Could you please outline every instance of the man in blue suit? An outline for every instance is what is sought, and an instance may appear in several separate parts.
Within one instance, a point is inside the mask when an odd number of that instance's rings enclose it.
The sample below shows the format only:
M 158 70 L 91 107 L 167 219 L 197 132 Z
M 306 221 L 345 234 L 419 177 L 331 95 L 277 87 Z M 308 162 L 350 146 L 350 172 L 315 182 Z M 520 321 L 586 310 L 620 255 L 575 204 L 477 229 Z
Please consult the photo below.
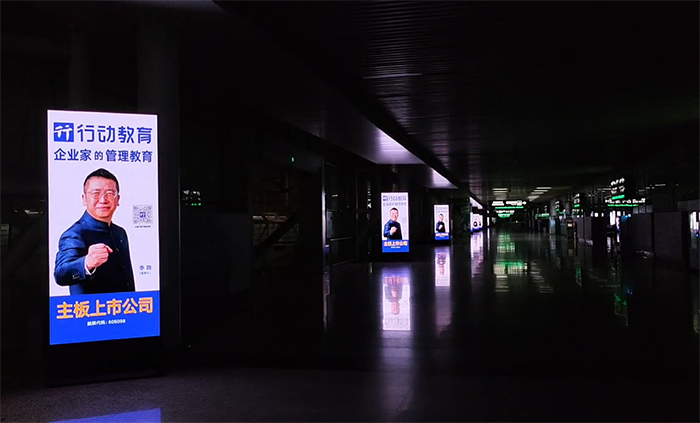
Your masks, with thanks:
M 110 172 L 104 169 L 98 169 L 87 176 L 84 182 L 83 204 L 86 208 L 82 217 L 62 234 L 59 240 L 59 250 L 56 257 L 54 277 L 58 285 L 69 286 L 71 295 L 120 292 L 135 292 L 134 276 L 129 251 L 128 238 L 125 230 L 112 222 L 113 215 L 119 205 L 119 184 L 116 177 Z
M 385 224 L 383 233 L 384 237 L 390 240 L 402 240 L 402 236 L 401 227 L 400 223 L 398 222 L 399 212 L 397 208 L 391 208 L 390 211 L 390 220 Z
M 438 219 L 438 221 L 436 225 L 436 232 L 441 233 L 445 233 L 446 231 L 446 227 L 444 222 L 444 218 L 443 214 L 439 214 Z

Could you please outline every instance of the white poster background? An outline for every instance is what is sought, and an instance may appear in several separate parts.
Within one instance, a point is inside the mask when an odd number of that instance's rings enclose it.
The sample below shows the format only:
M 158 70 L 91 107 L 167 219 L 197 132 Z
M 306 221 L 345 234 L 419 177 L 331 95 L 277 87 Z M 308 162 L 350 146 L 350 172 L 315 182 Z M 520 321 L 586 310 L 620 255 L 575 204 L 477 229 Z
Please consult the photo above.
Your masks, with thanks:
M 382 197 L 382 203 L 381 214 L 382 218 L 381 223 L 381 239 L 384 240 L 388 239 L 383 236 L 384 226 L 390 219 L 390 212 L 391 208 L 397 208 L 399 212 L 399 216 L 398 220 L 401 226 L 402 236 L 402 240 L 409 240 L 409 205 L 409 197 L 407 192 L 389 192 L 387 193 L 381 193 Z M 389 199 L 385 201 L 385 200 L 388 195 Z
M 86 176 L 97 169 L 103 168 L 116 175 L 120 188 L 120 204 L 114 214 L 113 221 L 127 232 L 135 282 L 135 291 L 159 291 L 159 267 L 158 152 L 157 115 L 122 114 L 91 112 L 59 111 L 49 110 L 48 115 L 48 159 L 49 193 L 48 213 L 49 221 L 49 284 L 51 297 L 70 295 L 69 287 L 58 286 L 53 276 L 60 235 L 81 217 L 85 210 L 82 203 L 83 185 Z M 71 122 L 77 125 L 111 126 L 115 128 L 123 126 L 152 128 L 150 144 L 120 143 L 119 138 L 114 142 L 81 142 L 76 133 L 74 142 L 55 142 L 53 136 L 53 122 Z M 117 150 L 152 151 L 151 162 L 108 162 L 104 159 L 99 161 L 62 161 L 54 160 L 57 148 L 98 151 Z M 144 229 L 133 222 L 133 206 L 152 206 L 152 225 Z M 150 274 L 146 270 L 150 265 Z M 144 266 L 143 272 L 139 266 Z
M 449 209 L 449 205 L 434 205 L 434 219 L 433 232 L 437 234 L 436 227 L 437 223 L 439 220 L 439 214 L 443 214 L 444 219 L 443 220 L 445 224 L 445 232 L 449 234 L 450 232 L 450 222 Z

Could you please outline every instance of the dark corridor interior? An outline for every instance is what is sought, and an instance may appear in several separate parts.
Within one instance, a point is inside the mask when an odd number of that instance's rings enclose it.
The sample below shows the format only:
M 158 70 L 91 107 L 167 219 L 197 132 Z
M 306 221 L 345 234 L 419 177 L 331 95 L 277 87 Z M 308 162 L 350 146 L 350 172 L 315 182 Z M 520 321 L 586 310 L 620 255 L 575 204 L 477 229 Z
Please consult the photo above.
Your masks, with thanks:
M 2 422 L 364 421 L 700 421 L 699 272 L 700 266 L 700 2 L 449 2 L 124 0 L 120 1 L 0 1 L 2 64 L 0 216 Z M 95 326 L 100 311 L 79 306 L 89 299 L 71 291 L 101 277 L 87 262 L 90 242 L 72 244 L 76 259 L 71 281 L 59 283 L 55 273 L 60 241 L 56 228 L 89 211 L 89 198 L 120 209 L 101 228 L 125 227 L 136 273 L 134 296 L 154 295 L 155 310 L 141 303 L 152 330 L 124 315 L 108 325 Z M 69 162 L 93 166 L 105 125 L 97 124 L 98 141 L 69 140 L 57 115 L 85 118 L 96 112 L 130 128 L 131 119 L 150 119 L 155 144 L 147 165 L 120 143 L 120 159 L 101 163 L 118 174 L 124 190 L 88 191 L 85 175 L 58 167 Z M 56 312 L 62 302 L 85 311 L 71 330 Z M 75 142 L 65 163 L 55 153 Z

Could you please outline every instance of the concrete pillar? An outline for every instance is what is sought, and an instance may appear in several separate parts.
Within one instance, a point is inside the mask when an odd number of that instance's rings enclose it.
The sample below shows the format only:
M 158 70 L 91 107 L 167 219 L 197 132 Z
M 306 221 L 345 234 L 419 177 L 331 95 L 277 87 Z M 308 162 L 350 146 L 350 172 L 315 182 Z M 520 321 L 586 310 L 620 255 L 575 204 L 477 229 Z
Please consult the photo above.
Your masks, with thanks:
M 293 290 L 305 299 L 303 304 L 299 304 L 301 313 L 310 318 L 309 322 L 318 323 L 317 329 L 321 329 L 324 321 L 324 305 L 325 301 L 324 294 L 323 277 L 324 263 L 323 258 L 325 241 L 322 227 L 324 218 L 322 183 L 321 179 L 322 173 L 319 168 L 318 173 L 299 172 L 299 195 L 300 213 L 298 218 L 299 240 L 299 254 L 297 261 L 303 270 L 303 279 Z
M 177 37 L 173 29 L 152 19 L 143 21 L 139 27 L 138 50 L 138 111 L 144 113 L 158 113 L 159 148 L 160 225 L 161 277 L 160 281 L 161 295 L 161 334 L 167 352 L 175 352 L 181 344 L 180 293 L 180 185 L 179 170 L 180 158 L 179 129 L 179 66 Z

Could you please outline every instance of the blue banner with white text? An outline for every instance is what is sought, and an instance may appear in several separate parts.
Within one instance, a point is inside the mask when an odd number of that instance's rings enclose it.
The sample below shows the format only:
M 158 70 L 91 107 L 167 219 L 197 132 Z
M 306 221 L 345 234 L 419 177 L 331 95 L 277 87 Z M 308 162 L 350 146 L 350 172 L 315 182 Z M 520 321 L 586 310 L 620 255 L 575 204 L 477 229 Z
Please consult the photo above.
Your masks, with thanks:
M 409 252 L 409 240 L 384 240 L 382 246 L 382 253 L 390 253 Z
M 160 312 L 159 290 L 148 292 L 129 292 L 98 294 L 75 295 L 50 298 L 50 345 L 121 339 L 160 336 L 160 330 L 159 320 Z

